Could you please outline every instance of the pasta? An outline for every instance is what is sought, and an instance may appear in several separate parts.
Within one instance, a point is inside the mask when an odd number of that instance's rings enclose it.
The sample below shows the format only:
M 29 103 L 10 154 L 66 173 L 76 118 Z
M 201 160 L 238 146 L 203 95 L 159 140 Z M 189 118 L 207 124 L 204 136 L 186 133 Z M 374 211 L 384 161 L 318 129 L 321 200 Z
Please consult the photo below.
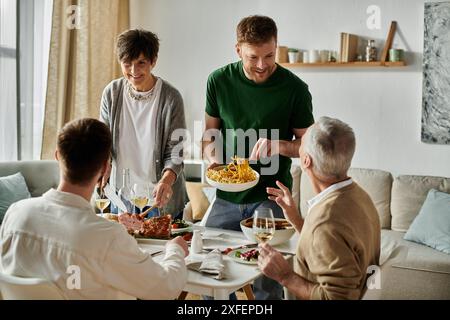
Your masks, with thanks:
M 220 170 L 209 169 L 206 174 L 208 178 L 216 182 L 222 183 L 235 184 L 250 182 L 256 180 L 257 178 L 255 173 L 250 166 L 248 160 L 242 158 L 232 157 L 233 161 L 224 168 Z

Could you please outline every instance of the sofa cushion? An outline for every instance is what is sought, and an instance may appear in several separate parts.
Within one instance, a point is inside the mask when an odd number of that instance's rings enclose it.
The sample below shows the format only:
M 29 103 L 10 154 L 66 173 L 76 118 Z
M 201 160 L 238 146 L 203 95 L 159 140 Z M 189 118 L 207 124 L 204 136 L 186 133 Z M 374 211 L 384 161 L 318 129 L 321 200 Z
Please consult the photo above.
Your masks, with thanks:
M 380 263 L 384 264 L 393 259 L 393 252 L 401 248 L 405 250 L 405 254 L 400 259 L 396 259 L 396 264 L 406 267 L 421 269 L 426 269 L 435 272 L 450 273 L 450 255 L 439 251 L 424 245 L 409 241 L 404 239 L 405 233 L 391 230 L 382 230 L 381 237 L 381 247 L 383 259 L 380 258 Z
M 8 176 L 4 177 L 0 177 L 0 225 L 3 220 L 3 218 L 10 205 L 20 200 L 29 198 L 31 196 L 29 192 L 24 178 L 20 172 L 13 175 Z
M 0 162 L 0 176 L 6 176 L 20 172 L 21 172 L 25 179 L 29 191 L 32 197 L 40 196 L 51 188 L 57 188 L 59 181 L 59 167 L 57 161 L 39 160 L 33 161 L 22 161 L 4 162 Z
M 380 224 L 382 228 L 388 229 L 390 226 L 390 212 L 389 208 L 391 188 L 393 178 L 391 174 L 384 171 L 372 169 L 367 169 L 351 168 L 348 173 L 352 178 L 357 183 L 368 193 L 374 203 L 380 218 Z M 308 210 L 307 201 L 308 200 L 314 197 L 314 192 L 309 178 L 307 174 L 302 174 L 301 178 L 300 195 L 300 205 L 302 216 L 305 217 Z
M 186 189 L 192 209 L 192 218 L 194 221 L 201 220 L 203 217 L 210 204 L 207 197 L 203 191 L 203 188 L 209 187 L 209 185 L 196 182 L 186 182 Z
M 412 241 L 426 245 L 440 251 L 450 254 L 450 194 L 431 189 L 428 194 L 426 199 L 418 215 L 414 220 L 405 236 L 405 240 Z
M 382 230 L 381 239 L 381 255 L 380 259 L 381 269 L 381 289 L 375 289 L 367 290 L 363 299 L 450 299 L 450 256 L 444 253 L 423 245 L 404 240 L 404 233 L 390 230 Z
M 209 204 L 213 202 L 216 197 L 216 193 L 217 189 L 214 187 L 204 187 L 202 190 L 202 191 L 207 198 L 209 203 Z
M 430 189 L 435 189 L 443 192 L 450 193 L 450 178 L 424 176 L 402 175 L 395 178 L 392 186 L 391 205 L 391 213 L 392 217 L 391 226 L 391 230 L 406 232 L 419 212 L 423 204 Z
M 391 199 L 391 191 L 393 178 L 391 174 L 382 170 L 370 169 L 351 168 L 348 173 L 356 183 L 368 193 L 376 208 L 380 219 L 381 228 L 386 229 L 390 229 L 391 223 L 390 203 Z

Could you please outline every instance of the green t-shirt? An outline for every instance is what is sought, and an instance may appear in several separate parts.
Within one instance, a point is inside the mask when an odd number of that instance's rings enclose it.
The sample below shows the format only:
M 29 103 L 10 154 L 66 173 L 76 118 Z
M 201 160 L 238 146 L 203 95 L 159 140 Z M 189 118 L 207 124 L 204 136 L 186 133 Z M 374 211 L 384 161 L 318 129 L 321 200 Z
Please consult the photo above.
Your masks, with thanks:
M 213 72 L 208 78 L 206 104 L 206 113 L 212 117 L 221 118 L 221 129 L 224 144 L 223 149 L 224 163 L 230 163 L 230 156 L 236 155 L 244 158 L 248 158 L 256 141 L 245 140 L 245 145 L 236 145 L 237 137 L 251 128 L 256 130 L 257 140 L 261 137 L 271 139 L 272 129 L 277 129 L 279 135 L 277 139 L 290 141 L 295 137 L 292 129 L 306 128 L 314 123 L 312 108 L 311 95 L 306 84 L 293 73 L 279 65 L 273 74 L 264 83 L 256 84 L 244 75 L 242 60 L 228 65 Z M 291 158 L 276 155 L 270 159 L 279 158 L 279 167 L 275 174 L 267 175 L 261 175 L 259 184 L 253 188 L 242 192 L 233 193 L 217 190 L 217 197 L 238 204 L 243 204 L 259 202 L 267 199 L 266 187 L 276 187 L 276 180 L 280 181 L 291 189 L 292 185 L 292 177 L 290 173 Z M 251 166 L 260 173 L 262 167 L 269 167 L 272 165 L 258 163 Z

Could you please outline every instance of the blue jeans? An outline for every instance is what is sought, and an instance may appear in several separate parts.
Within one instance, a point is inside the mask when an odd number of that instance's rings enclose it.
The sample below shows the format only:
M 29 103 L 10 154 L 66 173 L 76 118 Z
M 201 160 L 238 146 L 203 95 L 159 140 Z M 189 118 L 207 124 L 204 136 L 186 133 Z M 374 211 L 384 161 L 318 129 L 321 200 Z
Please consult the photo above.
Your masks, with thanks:
M 285 218 L 281 208 L 273 201 L 267 200 L 260 202 L 248 204 L 237 204 L 216 198 L 210 214 L 206 223 L 206 227 L 212 227 L 237 231 L 241 231 L 240 224 L 241 220 L 252 217 L 254 212 L 258 208 L 268 208 L 272 209 L 275 218 Z M 265 276 L 261 276 L 254 281 L 253 289 L 255 295 L 255 299 L 262 300 L 278 300 L 283 298 L 283 288 L 278 282 Z

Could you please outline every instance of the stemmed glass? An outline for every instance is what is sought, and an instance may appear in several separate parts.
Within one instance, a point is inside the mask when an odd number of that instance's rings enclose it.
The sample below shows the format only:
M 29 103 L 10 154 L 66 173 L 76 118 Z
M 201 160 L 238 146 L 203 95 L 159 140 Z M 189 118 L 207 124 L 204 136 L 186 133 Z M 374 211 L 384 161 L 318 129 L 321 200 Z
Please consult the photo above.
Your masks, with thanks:
M 139 208 L 140 212 L 141 214 L 143 209 L 147 204 L 148 204 L 150 196 L 150 191 L 147 183 L 135 183 L 133 186 L 131 193 L 131 200 L 135 207 Z
M 275 231 L 275 222 L 273 212 L 270 208 L 260 208 L 256 209 L 253 217 L 253 227 L 252 225 L 253 233 L 259 243 L 264 243 L 271 240 L 273 238 Z
M 95 202 L 96 206 L 101 212 L 101 216 L 104 217 L 104 209 L 105 209 L 110 205 L 110 201 L 106 196 L 103 190 L 103 189 L 100 188 L 96 190 L 95 195 Z

